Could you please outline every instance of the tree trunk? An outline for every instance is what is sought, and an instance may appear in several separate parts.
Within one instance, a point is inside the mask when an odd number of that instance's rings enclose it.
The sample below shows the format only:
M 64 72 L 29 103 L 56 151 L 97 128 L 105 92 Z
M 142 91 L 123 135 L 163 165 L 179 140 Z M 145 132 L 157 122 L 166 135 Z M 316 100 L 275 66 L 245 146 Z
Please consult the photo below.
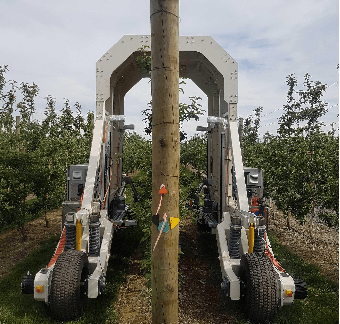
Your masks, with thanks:
M 27 237 L 25 229 L 26 212 L 26 198 L 24 198 L 23 201 L 23 210 L 22 219 L 20 221 L 20 225 L 19 225 L 22 238 L 23 242 L 26 242 L 28 237 Z
M 166 222 L 170 223 L 170 217 L 179 217 L 179 144 L 180 140 L 179 127 L 179 49 L 178 41 L 179 37 L 178 25 L 179 21 L 179 0 L 151 0 L 150 16 L 151 22 L 151 54 L 152 119 L 153 123 L 152 130 L 152 214 L 156 214 L 160 201 L 159 189 L 163 183 L 167 191 L 163 196 L 159 216 L 161 222 L 165 212 L 167 216 Z M 178 323 L 178 245 L 179 225 L 162 234 L 152 254 L 152 265 L 151 269 L 152 279 L 152 323 L 156 324 L 165 323 Z M 152 250 L 159 234 L 157 225 L 152 224 Z
M 49 195 L 48 193 L 46 194 L 45 205 L 44 211 L 45 215 L 45 224 L 48 229 L 49 226 L 49 220 L 47 216 L 47 207 L 49 199 Z M 52 158 L 51 160 L 50 158 L 49 165 L 49 172 L 48 181 L 50 181 L 51 173 Z
M 47 204 L 45 204 L 44 212 L 45 224 L 46 227 L 49 228 L 49 221 L 47 217 Z
M 291 214 L 290 210 L 288 210 L 287 215 L 287 226 L 288 230 L 291 230 L 290 219 Z

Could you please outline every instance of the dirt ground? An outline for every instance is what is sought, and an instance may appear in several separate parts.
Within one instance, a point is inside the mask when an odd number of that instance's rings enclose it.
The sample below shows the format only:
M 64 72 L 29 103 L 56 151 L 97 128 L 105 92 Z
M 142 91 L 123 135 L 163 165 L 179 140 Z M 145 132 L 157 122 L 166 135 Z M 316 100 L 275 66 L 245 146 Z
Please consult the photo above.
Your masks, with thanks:
M 179 259 L 179 323 L 213 324 L 226 323 L 233 323 L 232 316 L 226 312 L 226 299 L 221 292 L 220 288 L 221 278 L 216 241 L 213 235 L 199 232 L 189 216 L 180 223 L 180 242 L 182 253 Z M 270 210 L 270 216 L 269 229 L 275 232 L 281 244 L 285 245 L 288 249 L 302 257 L 306 262 L 316 264 L 323 274 L 335 282 L 339 282 L 338 278 L 339 264 L 339 235 L 337 230 L 328 228 L 322 225 L 308 223 L 301 225 L 293 219 L 290 220 L 291 230 L 287 230 L 287 220 L 274 206 Z M 27 226 L 27 241 L 23 242 L 18 231 L 13 230 L 0 236 L 0 278 L 7 274 L 14 265 L 38 247 L 40 242 L 45 241 L 53 235 L 60 233 L 61 215 L 61 209 L 52 211 L 48 214 L 49 228 L 45 227 L 45 221 L 43 217 L 30 222 Z M 137 250 L 130 264 L 130 271 L 124 284 L 122 284 L 115 305 L 116 312 L 120 311 L 119 324 L 144 324 L 151 323 L 151 300 L 146 278 L 141 273 L 140 268 L 141 252 Z
M 204 234 L 199 233 L 196 226 L 188 216 L 180 224 L 180 242 L 182 254 L 180 254 L 179 263 L 179 323 L 200 324 L 220 324 L 233 323 L 232 317 L 226 313 L 225 299 L 220 292 L 220 287 L 221 277 L 217 250 L 216 241 L 212 235 L 208 233 Z M 147 285 L 147 280 L 140 273 L 139 261 L 140 255 L 136 254 L 131 262 L 130 273 L 126 281 L 120 288 L 118 298 L 115 304 L 115 309 L 119 314 L 119 324 L 147 324 L 151 323 L 151 302 L 150 291 Z M 129 305 L 134 305 L 134 307 L 129 307 Z
M 182 253 L 179 260 L 179 323 L 216 324 L 234 323 L 232 316 L 225 311 L 231 308 L 220 289 L 221 277 L 216 241 L 212 235 L 199 233 L 189 216 L 180 223 L 180 241 Z M 287 221 L 283 214 L 273 206 L 270 210 L 270 220 L 269 229 L 275 233 L 281 244 L 285 245 L 290 251 L 298 255 L 308 263 L 317 265 L 323 274 L 333 281 L 338 283 L 339 265 L 339 236 L 338 231 L 319 224 L 308 224 L 301 225 L 294 219 L 290 219 L 291 230 L 287 230 Z M 115 305 L 115 310 L 125 309 L 120 314 L 119 323 L 124 324 L 151 324 L 151 301 L 145 278 L 138 273 L 138 257 L 132 261 L 134 269 L 125 283 L 121 286 L 118 299 Z M 126 313 L 125 308 L 128 304 L 137 305 Z
M 29 222 L 25 227 L 27 239 L 24 243 L 19 230 L 12 230 L 4 234 L 0 234 L 0 279 L 9 272 L 12 267 L 18 262 L 22 261 L 30 253 L 38 248 L 40 243 L 47 240 L 52 236 L 61 232 L 61 221 L 62 210 L 61 208 L 48 212 L 47 217 L 49 223 L 49 227 L 44 226 L 46 225 L 44 216 Z
M 269 229 L 275 233 L 281 244 L 287 247 L 289 251 L 299 256 L 308 263 L 316 265 L 320 268 L 321 273 L 333 281 L 339 283 L 339 233 L 335 228 L 330 228 L 325 225 L 307 220 L 304 224 L 300 224 L 294 217 L 290 217 L 289 221 L 290 225 L 290 231 L 287 227 L 287 220 L 281 211 L 280 213 L 274 205 L 269 210 Z

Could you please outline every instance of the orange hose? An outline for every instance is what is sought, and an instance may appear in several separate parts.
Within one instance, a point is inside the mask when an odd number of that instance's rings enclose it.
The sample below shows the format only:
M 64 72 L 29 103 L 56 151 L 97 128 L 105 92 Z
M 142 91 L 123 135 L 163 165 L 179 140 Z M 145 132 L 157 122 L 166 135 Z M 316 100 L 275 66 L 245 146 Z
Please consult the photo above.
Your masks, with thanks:
M 106 141 L 107 127 L 108 127 L 109 119 L 106 124 L 104 137 L 103 142 L 104 144 Z
M 110 169 L 110 173 L 109 184 L 103 200 L 103 204 L 102 209 L 104 209 L 106 198 L 109 191 L 110 186 L 111 182 L 112 172 L 112 166 Z
M 278 270 L 284 273 L 285 272 L 283 268 L 270 251 L 266 240 L 266 247 L 264 253 L 269 257 L 271 261 Z M 267 239 L 267 235 L 265 233 L 265 235 Z
M 61 237 L 58 244 L 57 248 L 47 267 L 48 268 L 50 268 L 57 260 L 57 259 L 59 256 L 63 251 L 65 245 L 66 237 L 66 227 L 64 227 L 62 233 Z

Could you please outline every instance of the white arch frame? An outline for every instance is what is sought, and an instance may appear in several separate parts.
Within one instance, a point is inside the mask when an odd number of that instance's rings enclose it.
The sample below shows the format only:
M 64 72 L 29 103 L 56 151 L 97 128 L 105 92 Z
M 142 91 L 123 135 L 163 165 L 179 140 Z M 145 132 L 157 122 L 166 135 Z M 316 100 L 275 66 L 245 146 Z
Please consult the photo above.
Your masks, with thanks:
M 237 114 L 238 90 L 238 64 L 211 36 L 179 36 L 179 47 L 180 57 L 179 61 L 180 69 L 180 75 L 186 77 L 191 78 L 207 95 L 209 100 L 208 115 L 220 117 L 225 117 L 229 116 L 229 120 L 236 120 Z M 114 111 L 114 105 L 121 105 L 119 114 L 123 114 L 124 99 L 125 93 L 143 77 L 147 77 L 147 74 L 137 70 L 130 59 L 133 54 L 138 55 L 139 49 L 143 46 L 147 46 L 151 48 L 151 37 L 147 35 L 125 35 L 98 60 L 96 66 L 96 91 L 97 113 L 101 113 L 101 103 L 106 102 L 106 109 L 111 115 Z M 123 78 L 126 83 L 126 87 L 119 88 Z M 130 83 L 124 78 L 130 78 L 134 79 Z

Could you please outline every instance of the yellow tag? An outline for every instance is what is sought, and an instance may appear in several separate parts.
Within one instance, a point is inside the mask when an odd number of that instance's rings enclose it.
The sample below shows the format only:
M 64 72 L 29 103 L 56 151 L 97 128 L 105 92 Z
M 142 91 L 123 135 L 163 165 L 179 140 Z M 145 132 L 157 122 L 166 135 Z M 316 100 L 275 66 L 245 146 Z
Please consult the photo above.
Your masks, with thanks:
M 285 292 L 286 297 L 292 297 L 293 293 L 292 290 L 290 290 L 286 289 Z
M 179 218 L 177 217 L 170 217 L 170 228 L 172 229 L 178 225 L 179 223 Z
M 42 293 L 43 291 L 43 285 L 39 285 L 37 286 L 36 287 L 36 292 L 38 293 Z

